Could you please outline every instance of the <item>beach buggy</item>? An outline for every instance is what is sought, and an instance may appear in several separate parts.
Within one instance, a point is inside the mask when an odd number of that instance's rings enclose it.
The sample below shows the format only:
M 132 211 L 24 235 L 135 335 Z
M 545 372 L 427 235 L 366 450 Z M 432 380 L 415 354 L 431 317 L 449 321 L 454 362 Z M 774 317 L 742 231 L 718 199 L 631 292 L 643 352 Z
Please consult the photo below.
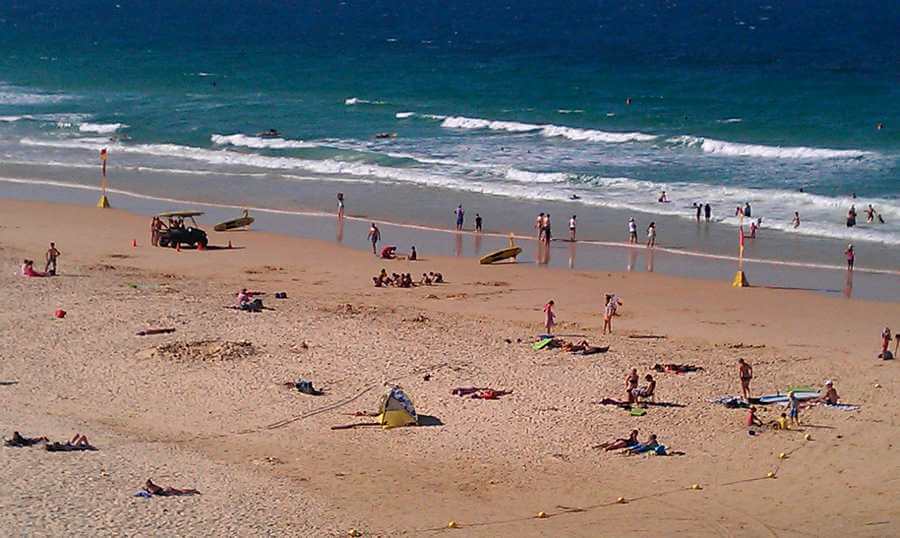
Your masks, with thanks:
M 182 245 L 189 247 L 206 248 L 208 244 L 208 240 L 206 232 L 200 228 L 194 218 L 204 214 L 203 212 L 191 211 L 171 212 L 161 213 L 156 216 L 159 222 L 158 241 L 158 246 L 176 248 Z M 185 226 L 185 219 L 189 220 L 189 225 Z

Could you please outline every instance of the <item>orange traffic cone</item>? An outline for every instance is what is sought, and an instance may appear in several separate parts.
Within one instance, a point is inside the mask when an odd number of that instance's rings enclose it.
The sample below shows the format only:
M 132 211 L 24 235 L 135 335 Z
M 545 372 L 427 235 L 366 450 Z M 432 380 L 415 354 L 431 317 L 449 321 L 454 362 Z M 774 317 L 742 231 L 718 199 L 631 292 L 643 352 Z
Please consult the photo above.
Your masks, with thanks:
M 135 239 L 132 239 L 131 244 L 132 248 L 133 248 L 137 247 L 137 243 Z
M 204 251 L 206 250 L 206 246 L 202 242 L 198 242 L 200 243 L 197 243 L 197 250 L 200 251 Z
M 233 248 L 231 240 L 229 240 L 228 243 L 228 247 L 226 248 L 231 249 Z
M 181 252 L 180 243 L 176 243 L 176 252 Z

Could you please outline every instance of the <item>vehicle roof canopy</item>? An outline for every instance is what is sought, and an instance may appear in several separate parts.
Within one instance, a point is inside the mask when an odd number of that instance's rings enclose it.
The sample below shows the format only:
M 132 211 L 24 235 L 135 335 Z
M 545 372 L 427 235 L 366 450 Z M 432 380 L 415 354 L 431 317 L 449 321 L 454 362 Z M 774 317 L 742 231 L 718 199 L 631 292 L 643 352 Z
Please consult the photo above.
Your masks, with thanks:
M 198 211 L 174 211 L 170 212 L 159 213 L 155 216 L 160 217 L 167 218 L 174 217 L 179 217 L 188 218 L 193 217 L 200 216 L 204 214 L 204 212 Z

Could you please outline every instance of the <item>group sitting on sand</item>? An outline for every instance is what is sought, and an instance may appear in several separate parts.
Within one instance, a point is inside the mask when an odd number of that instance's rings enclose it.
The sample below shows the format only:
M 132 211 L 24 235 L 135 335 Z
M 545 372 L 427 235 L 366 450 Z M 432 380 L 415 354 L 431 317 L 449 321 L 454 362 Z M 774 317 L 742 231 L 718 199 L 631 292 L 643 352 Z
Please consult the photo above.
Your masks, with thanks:
M 416 283 L 410 273 L 393 273 L 389 276 L 384 267 L 379 274 L 373 278 L 374 287 L 388 287 L 411 288 L 420 285 L 430 286 L 434 284 L 441 284 L 445 282 L 441 273 L 433 272 L 423 273 L 420 281 Z

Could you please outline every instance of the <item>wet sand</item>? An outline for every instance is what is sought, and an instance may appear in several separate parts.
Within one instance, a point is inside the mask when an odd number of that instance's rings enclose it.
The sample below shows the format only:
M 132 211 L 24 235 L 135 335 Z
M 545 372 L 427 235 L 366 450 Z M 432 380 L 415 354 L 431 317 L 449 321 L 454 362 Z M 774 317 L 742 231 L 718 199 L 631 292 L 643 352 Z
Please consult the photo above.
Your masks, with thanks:
M 16 534 L 265 534 L 343 535 L 354 528 L 369 536 L 441 534 L 452 519 L 466 536 L 559 535 L 817 535 L 832 531 L 869 537 L 900 532 L 897 432 L 899 375 L 895 363 L 878 360 L 878 335 L 885 325 L 900 329 L 900 305 L 800 290 L 730 287 L 728 282 L 644 272 L 580 270 L 581 248 L 574 269 L 531 264 L 480 266 L 471 258 L 453 256 L 455 236 L 435 233 L 450 251 L 421 246 L 422 262 L 383 261 L 360 248 L 366 224 L 344 224 L 344 244 L 337 244 L 333 219 L 303 218 L 300 232 L 320 239 L 254 232 L 210 233 L 211 245 L 237 248 L 178 251 L 147 247 L 148 218 L 124 211 L 6 199 L 0 203 L 1 280 L 9 307 L 0 313 L 2 432 L 68 438 L 78 430 L 101 449 L 97 452 L 53 454 L 34 448 L 0 448 L 2 474 L 0 525 Z M 739 392 L 735 360 L 742 356 L 754 365 L 756 394 L 833 379 L 845 401 L 863 406 L 857 413 L 817 407 L 804 411 L 802 430 L 747 435 L 744 412 L 710 404 L 707 399 Z M 332 432 L 330 426 L 360 421 L 353 411 L 374 409 L 385 380 L 404 385 L 429 426 L 385 431 L 377 427 Z M 691 363 L 704 369 L 691 375 L 658 374 L 658 403 L 640 418 L 596 400 L 623 397 L 623 376 L 633 366 L 642 374 L 660 362 Z M 593 343 L 611 346 L 607 354 L 579 358 L 557 350 L 533 352 L 529 344 L 541 330 L 541 306 L 551 297 L 558 304 L 559 333 L 584 335 Z M 657 435 L 677 456 L 624 456 L 591 448 L 634 429 Z M 441 271 L 447 284 L 410 289 L 374 289 L 370 278 L 382 267 L 398 272 Z M 62 251 L 60 276 L 43 280 L 13 276 L 23 257 L 39 259 L 51 239 Z M 131 497 L 148 476 L 165 485 L 200 488 L 201 496 L 145 499 Z M 241 286 L 265 291 L 269 310 L 254 315 L 225 308 Z M 605 292 L 616 292 L 625 300 L 611 337 L 600 337 L 600 308 Z M 470 384 L 514 391 L 496 402 L 453 397 L 450 389 Z M 322 397 L 303 396 L 280 385 L 301 376 L 326 389 Z M 173 326 L 173 334 L 138 338 L 136 330 Z M 774 418 L 782 409 L 764 407 L 762 418 Z M 57 307 L 68 311 L 65 320 L 51 318 Z M 287 291 L 288 300 L 273 300 L 274 291 Z

